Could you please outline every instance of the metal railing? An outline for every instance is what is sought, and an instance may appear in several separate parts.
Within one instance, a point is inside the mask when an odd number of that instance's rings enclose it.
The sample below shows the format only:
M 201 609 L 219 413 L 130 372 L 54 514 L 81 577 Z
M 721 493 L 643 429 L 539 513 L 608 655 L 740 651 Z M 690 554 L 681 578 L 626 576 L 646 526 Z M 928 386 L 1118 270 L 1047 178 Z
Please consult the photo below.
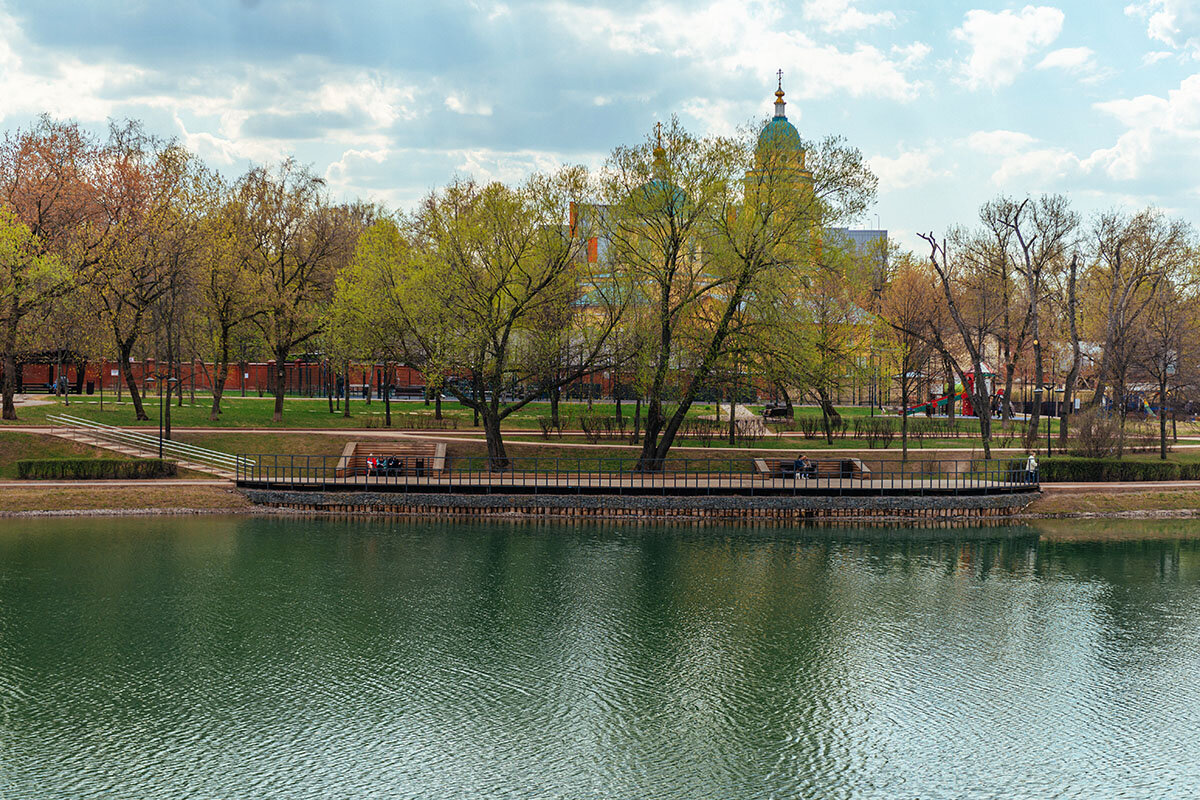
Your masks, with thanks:
M 242 457 L 168 439 L 160 440 L 158 436 L 130 430 L 64 414 L 60 415 L 48 415 L 47 420 L 52 424 L 52 432 L 57 428 L 62 428 L 75 439 L 87 438 L 99 442 L 128 447 L 157 455 L 161 451 L 164 457 L 212 467 L 236 473 L 242 463 Z
M 431 469 L 431 460 L 407 456 L 387 464 L 382 458 L 372 466 L 362 458 L 318 455 L 243 454 L 237 457 L 236 478 L 239 485 L 250 488 L 430 493 L 712 495 L 927 495 L 994 494 L 1038 491 L 1039 474 L 1026 470 L 1024 460 L 943 460 L 932 465 L 883 461 L 864 471 L 856 459 L 816 459 L 814 475 L 796 475 L 787 470 L 779 459 L 765 459 L 774 470 L 761 471 L 762 458 L 668 458 L 659 469 L 641 469 L 637 458 L 564 458 L 510 457 L 504 469 L 494 469 L 492 460 L 486 457 L 448 458 L 445 469 Z

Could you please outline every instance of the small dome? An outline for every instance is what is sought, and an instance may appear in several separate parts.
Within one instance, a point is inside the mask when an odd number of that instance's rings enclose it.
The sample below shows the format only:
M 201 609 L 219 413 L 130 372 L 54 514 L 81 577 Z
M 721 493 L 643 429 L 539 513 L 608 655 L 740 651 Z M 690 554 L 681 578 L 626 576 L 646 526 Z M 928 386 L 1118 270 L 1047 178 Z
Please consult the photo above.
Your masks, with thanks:
M 785 111 L 786 105 L 784 98 L 785 94 L 782 88 L 782 71 L 778 72 L 779 82 L 774 101 L 774 117 L 764 127 L 760 134 L 757 147 L 761 150 L 767 148 L 781 150 L 803 151 L 803 145 L 799 134 L 795 127 L 788 121 Z
M 803 146 L 801 138 L 796 128 L 789 122 L 785 116 L 776 116 L 767 123 L 762 130 L 758 140 L 758 148 L 801 150 Z
M 640 186 L 638 190 L 647 201 L 656 206 L 664 208 L 670 206 L 678 208 L 686 203 L 686 194 L 680 189 L 667 181 L 660 178 L 654 178 Z

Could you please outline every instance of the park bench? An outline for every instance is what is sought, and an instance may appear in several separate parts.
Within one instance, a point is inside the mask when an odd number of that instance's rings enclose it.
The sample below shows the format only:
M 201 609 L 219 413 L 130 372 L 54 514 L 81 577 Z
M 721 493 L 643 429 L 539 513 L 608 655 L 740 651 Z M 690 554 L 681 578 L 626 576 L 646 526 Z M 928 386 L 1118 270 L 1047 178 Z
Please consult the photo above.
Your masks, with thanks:
M 868 466 L 856 457 L 845 459 L 830 459 L 814 460 L 815 474 L 810 473 L 810 477 L 819 479 L 846 478 L 867 478 L 872 473 Z M 795 478 L 794 459 L 771 459 L 759 458 L 754 460 L 756 475 L 765 478 Z
M 346 445 L 338 462 L 335 475 L 340 478 L 372 474 L 429 476 L 442 474 L 446 468 L 446 442 L 414 440 L 410 442 L 352 442 Z

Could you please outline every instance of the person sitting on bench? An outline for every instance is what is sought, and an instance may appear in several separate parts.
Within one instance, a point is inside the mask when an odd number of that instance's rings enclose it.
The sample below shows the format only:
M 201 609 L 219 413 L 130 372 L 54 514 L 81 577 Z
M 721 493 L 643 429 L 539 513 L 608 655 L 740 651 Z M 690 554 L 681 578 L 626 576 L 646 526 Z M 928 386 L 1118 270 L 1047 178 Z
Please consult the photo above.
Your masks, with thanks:
M 790 466 L 793 477 L 801 477 L 806 479 L 816 474 L 816 466 L 806 455 L 801 453 L 796 458 Z

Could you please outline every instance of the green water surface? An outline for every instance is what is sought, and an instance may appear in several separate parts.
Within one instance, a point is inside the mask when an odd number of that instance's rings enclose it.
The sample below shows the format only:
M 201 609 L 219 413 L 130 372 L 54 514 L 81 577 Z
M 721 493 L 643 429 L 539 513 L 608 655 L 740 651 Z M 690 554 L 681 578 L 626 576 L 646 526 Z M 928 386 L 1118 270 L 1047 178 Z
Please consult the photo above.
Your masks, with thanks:
M 1194 523 L 1160 524 L 1135 543 L 1047 542 L 1030 529 L 994 531 L 995 539 L 953 531 L 905 533 L 696 527 L 317 521 L 249 517 L 0 521 L 0 798 L 851 798 L 1200 798 L 1200 544 Z

